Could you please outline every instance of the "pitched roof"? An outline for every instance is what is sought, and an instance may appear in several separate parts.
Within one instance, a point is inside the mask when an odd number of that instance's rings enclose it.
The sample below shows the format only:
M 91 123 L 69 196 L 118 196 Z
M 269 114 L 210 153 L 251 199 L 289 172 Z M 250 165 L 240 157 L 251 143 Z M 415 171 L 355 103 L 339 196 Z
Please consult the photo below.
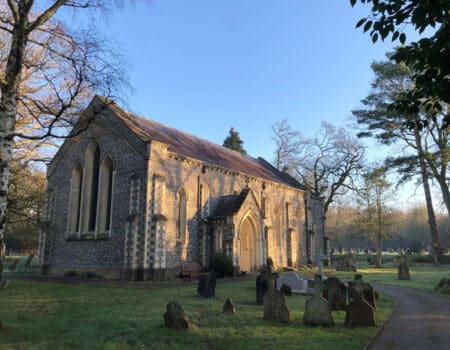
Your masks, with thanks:
M 113 102 L 108 101 L 108 106 L 117 116 L 121 118 L 130 129 L 138 136 L 142 139 L 147 141 L 154 140 L 168 145 L 168 151 L 172 152 L 179 155 L 195 159 L 211 165 L 215 165 L 223 168 L 228 169 L 252 176 L 287 185 L 298 188 L 303 188 L 303 186 L 290 176 L 287 176 L 278 170 L 262 158 L 254 158 L 203 139 L 163 124 L 126 111 Z
M 232 216 L 239 211 L 249 192 L 249 189 L 243 189 L 240 194 L 234 195 L 220 196 L 217 205 L 214 211 L 210 217 L 215 218 L 227 217 Z

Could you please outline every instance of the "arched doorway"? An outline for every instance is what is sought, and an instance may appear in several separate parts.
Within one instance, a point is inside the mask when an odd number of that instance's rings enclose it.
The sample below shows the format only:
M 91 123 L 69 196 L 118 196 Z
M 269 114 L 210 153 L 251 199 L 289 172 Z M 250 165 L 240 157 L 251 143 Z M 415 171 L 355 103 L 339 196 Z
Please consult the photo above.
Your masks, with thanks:
M 247 216 L 242 222 L 240 228 L 240 270 L 248 272 L 249 271 L 253 271 L 259 267 L 259 259 L 260 255 L 259 238 L 257 226 L 250 216 Z

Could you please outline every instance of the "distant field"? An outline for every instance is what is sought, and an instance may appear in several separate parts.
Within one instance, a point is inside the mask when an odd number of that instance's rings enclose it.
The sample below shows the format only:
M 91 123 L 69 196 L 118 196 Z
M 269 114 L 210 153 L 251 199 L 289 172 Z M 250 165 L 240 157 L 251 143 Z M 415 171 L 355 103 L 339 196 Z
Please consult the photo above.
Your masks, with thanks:
M 446 264 L 435 266 L 432 264 L 413 264 L 410 268 L 411 281 L 407 281 L 397 280 L 397 268 L 393 266 L 392 263 L 385 263 L 382 268 L 377 268 L 366 263 L 359 263 L 358 271 L 356 273 L 364 275 L 363 276 L 364 281 L 372 283 L 384 283 L 414 288 L 428 291 L 446 297 L 450 297 L 450 295 L 436 292 L 434 288 L 443 277 L 450 278 L 450 265 Z M 353 280 L 355 272 L 344 272 L 329 268 L 324 268 L 324 274 L 328 276 L 335 276 L 344 280 Z M 309 272 L 309 274 L 313 274 L 315 272 Z

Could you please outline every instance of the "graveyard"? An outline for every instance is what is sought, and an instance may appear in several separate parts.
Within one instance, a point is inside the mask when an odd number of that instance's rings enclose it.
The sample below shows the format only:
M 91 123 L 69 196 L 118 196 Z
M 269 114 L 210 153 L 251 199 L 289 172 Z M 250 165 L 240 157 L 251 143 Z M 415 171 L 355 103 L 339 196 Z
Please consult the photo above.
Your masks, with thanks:
M 149 348 L 168 349 L 277 349 L 321 349 L 325 347 L 360 349 L 364 347 L 388 318 L 394 308 L 395 302 L 381 293 L 375 301 L 376 307 L 373 311 L 375 326 L 349 327 L 345 310 L 331 310 L 332 324 L 324 324 L 318 327 L 305 325 L 306 308 L 313 318 L 317 316 L 316 308 L 306 307 L 308 300 L 315 298 L 323 300 L 312 287 L 309 294 L 292 293 L 284 296 L 289 320 L 266 319 L 266 305 L 258 305 L 255 287 L 256 276 L 217 278 L 214 296 L 202 297 L 197 289 L 199 285 L 197 280 L 184 281 L 180 279 L 169 281 L 140 283 L 70 278 L 60 280 L 27 278 L 23 275 L 4 272 L 4 276 L 9 278 L 8 288 L 0 290 L 0 349 L 88 348 L 121 349 L 145 349 Z M 397 269 L 389 264 L 382 268 L 375 268 L 365 263 L 360 263 L 357 271 L 337 271 L 333 268 L 324 267 L 323 275 L 336 284 L 334 277 L 345 283 L 354 281 L 355 274 L 361 275 L 365 283 L 384 283 L 426 290 L 448 298 L 448 295 L 434 290 L 441 278 L 450 275 L 450 265 L 413 264 L 410 268 L 411 280 L 398 280 Z M 167 304 L 176 300 L 175 309 L 181 305 L 189 328 L 171 329 L 165 326 L 165 315 Z M 313 281 L 317 269 L 301 269 L 297 274 Z M 279 277 L 288 276 L 294 272 L 278 272 Z

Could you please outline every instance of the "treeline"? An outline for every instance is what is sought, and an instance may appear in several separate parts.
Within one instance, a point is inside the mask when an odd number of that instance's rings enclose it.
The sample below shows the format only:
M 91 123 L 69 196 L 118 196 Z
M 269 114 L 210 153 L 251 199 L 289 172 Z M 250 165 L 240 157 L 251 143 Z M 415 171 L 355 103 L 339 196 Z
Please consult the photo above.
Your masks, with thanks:
M 423 249 L 431 252 L 432 246 L 428 222 L 427 207 L 424 205 L 408 209 L 397 209 L 392 212 L 393 222 L 390 235 L 383 241 L 382 245 L 383 250 L 398 249 L 410 249 L 418 253 Z M 326 228 L 330 241 L 330 247 L 336 249 L 376 249 L 376 237 L 372 237 L 360 231 L 357 223 L 361 215 L 361 210 L 355 207 L 342 205 L 330 208 L 327 215 Z M 436 219 L 441 238 L 442 245 L 444 249 L 450 249 L 450 219 L 448 215 L 443 213 L 436 214 Z

